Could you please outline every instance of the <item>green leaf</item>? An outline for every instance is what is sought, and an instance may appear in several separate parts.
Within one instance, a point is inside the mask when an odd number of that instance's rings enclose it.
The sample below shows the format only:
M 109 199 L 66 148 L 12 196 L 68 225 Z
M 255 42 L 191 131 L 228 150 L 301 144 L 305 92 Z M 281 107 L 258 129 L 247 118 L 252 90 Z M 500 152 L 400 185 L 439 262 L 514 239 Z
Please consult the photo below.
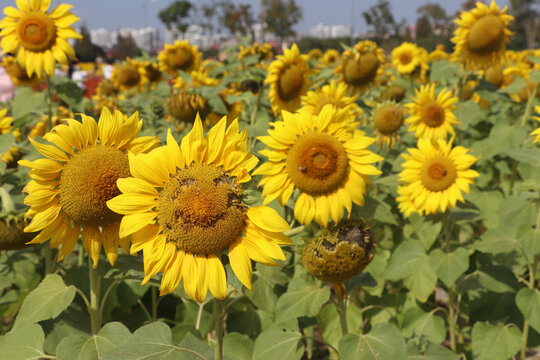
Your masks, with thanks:
M 517 148 L 506 150 L 506 154 L 515 160 L 537 166 L 540 165 L 540 151 L 537 149 Z
M 446 253 L 439 249 L 432 251 L 429 255 L 432 267 L 435 271 L 437 275 L 445 285 L 449 287 L 453 285 L 458 278 L 469 268 L 469 258 L 468 251 L 464 248 L 457 248 L 454 252 Z
M 467 101 L 458 103 L 455 112 L 456 117 L 457 117 L 462 125 L 459 125 L 459 127 L 468 126 L 473 126 L 486 118 L 484 113 L 478 104 L 471 100 Z
M 486 322 L 477 322 L 474 326 L 472 332 L 472 349 L 475 360 L 506 360 L 511 358 L 519 351 L 521 344 L 521 332 L 517 327 L 508 325 L 504 326 L 501 324 L 493 325 Z
M 481 237 L 480 241 L 476 241 L 473 246 L 478 250 L 484 252 L 495 254 L 518 251 L 518 245 L 515 232 L 515 229 L 507 226 L 504 226 L 499 228 L 491 230 L 486 231 Z
M 205 357 L 194 350 L 179 346 L 175 346 L 172 340 L 172 336 L 171 329 L 165 324 L 161 322 L 155 322 L 144 326 L 135 331 L 130 337 L 128 341 L 103 355 L 102 360 L 138 360 L 142 359 L 149 360 L 167 360 L 190 359 L 200 359 Z M 193 336 L 189 332 L 183 339 L 189 338 L 187 342 L 191 342 Z
M 101 359 L 104 354 L 127 341 L 131 334 L 129 330 L 125 326 L 118 322 L 112 322 L 107 324 L 95 335 L 89 336 L 73 335 L 65 337 L 58 345 L 57 350 L 57 356 L 58 360 L 72 360 L 70 359 L 86 360 Z
M 0 154 L 4 154 L 14 146 L 15 146 L 15 139 L 13 135 L 13 133 L 9 132 L 10 133 L 1 134 L 0 137 Z
M 29 114 L 34 111 L 39 112 L 43 112 L 46 107 L 45 100 L 45 92 L 34 92 L 32 89 L 25 87 L 19 89 L 16 96 L 13 101 L 12 109 L 14 121 L 24 116 Z
M 518 229 L 518 242 L 520 243 L 530 260 L 537 254 L 540 253 L 540 229 L 532 228 L 529 225 L 525 224 Z
M 257 312 L 251 309 L 247 309 L 242 311 L 235 311 L 228 314 L 226 322 L 228 331 L 241 333 L 255 339 L 261 331 L 261 320 Z
M 423 302 L 427 301 L 427 298 L 431 295 L 435 288 L 437 281 L 437 275 L 430 265 L 428 257 L 428 260 L 421 264 L 421 266 L 417 268 L 415 272 L 404 279 L 404 283 L 406 287 L 410 290 L 410 294 L 420 301 Z
M 519 309 L 525 318 L 536 331 L 540 333 L 540 293 L 537 289 L 523 288 L 516 294 L 516 303 Z
M 232 332 L 225 335 L 223 339 L 223 352 L 225 357 L 229 357 L 230 359 L 241 360 L 251 360 L 254 348 L 254 342 L 246 336 L 235 332 Z
M 302 335 L 297 332 L 286 331 L 278 328 L 272 328 L 261 333 L 257 338 L 254 346 L 253 359 L 262 360 L 272 360 L 276 359 L 291 360 L 300 360 L 304 352 L 304 346 L 301 341 Z
M 14 325 L 14 328 L 56 317 L 70 305 L 74 298 L 76 290 L 74 286 L 66 286 L 64 282 L 60 276 L 55 274 L 51 274 L 46 276 L 41 283 L 28 295 L 23 303 Z
M 186 349 L 192 352 L 181 351 L 176 354 L 176 359 L 191 359 L 196 360 L 201 359 L 201 355 L 205 359 L 214 359 L 214 350 L 204 342 L 191 333 L 187 333 L 186 335 L 178 345 L 182 349 Z
M 458 64 L 454 63 L 448 61 L 443 59 L 435 62 L 432 64 L 430 74 L 430 82 L 437 82 L 451 84 L 456 84 L 460 77 L 460 69 Z
M 431 312 L 428 313 L 417 307 L 411 307 L 405 312 L 403 320 L 403 334 L 407 337 L 412 337 L 414 333 L 417 336 L 425 336 L 430 341 L 436 344 L 442 343 L 446 337 L 446 329 L 444 320 L 440 317 Z
M 81 90 L 77 85 L 77 84 L 72 81 L 68 80 L 61 83 L 56 86 L 55 90 L 58 97 L 66 103 L 69 107 L 78 111 L 84 109 L 80 109 L 80 103 L 83 97 L 83 94 Z
M 458 360 L 462 358 L 447 348 L 440 345 L 436 345 L 428 342 L 425 352 L 421 355 L 411 355 L 407 356 L 406 360 Z
M 334 303 L 330 303 L 325 306 L 321 312 L 319 325 L 322 327 L 322 333 L 325 341 L 337 348 L 342 335 L 340 318 Z M 363 319 L 361 310 L 352 302 L 348 305 L 346 314 L 347 318 L 348 327 L 351 332 L 359 332 L 362 325 L 362 319 Z
M 417 214 L 413 214 L 410 218 L 411 225 L 413 228 L 415 233 L 424 246 L 425 250 L 429 250 L 439 235 L 442 227 L 442 222 L 437 222 L 427 221 L 424 216 L 423 218 Z
M 519 93 L 526 85 L 526 83 L 524 79 L 520 77 L 515 77 L 511 84 L 505 87 L 498 90 L 499 92 L 504 93 L 508 93 L 512 94 Z
M 374 326 L 369 333 L 365 335 L 361 334 L 354 334 L 350 333 L 346 335 L 340 340 L 339 345 L 340 358 L 343 360 L 358 360 L 405 359 L 406 351 L 405 341 L 399 330 L 393 325 L 389 323 L 379 323 Z
M 12 360 L 25 360 L 38 359 L 42 358 L 45 354 L 43 351 L 44 333 L 41 327 L 37 324 L 27 324 L 14 329 L 5 335 L 0 337 L 0 358 Z
M 309 285 L 302 288 L 289 291 L 281 296 L 278 301 L 276 307 L 276 322 L 280 322 L 285 321 L 303 316 L 307 316 L 309 317 L 317 315 L 322 305 L 328 301 L 331 292 L 327 286 L 320 288 L 314 285 Z

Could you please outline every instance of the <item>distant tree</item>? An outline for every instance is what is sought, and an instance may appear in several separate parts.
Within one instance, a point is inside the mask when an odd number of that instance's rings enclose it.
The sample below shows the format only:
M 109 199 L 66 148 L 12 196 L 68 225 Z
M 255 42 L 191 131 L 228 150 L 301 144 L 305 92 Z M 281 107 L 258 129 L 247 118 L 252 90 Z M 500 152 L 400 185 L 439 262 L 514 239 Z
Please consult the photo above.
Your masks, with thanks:
M 159 12 L 158 15 L 159 18 L 167 28 L 172 31 L 175 30 L 180 32 L 183 37 L 189 25 L 188 19 L 190 12 L 193 8 L 193 5 L 189 1 L 183 0 L 176 0 L 167 7 Z
M 113 50 L 113 58 L 117 60 L 123 60 L 128 57 L 136 57 L 142 55 L 141 50 L 137 46 L 131 34 L 129 34 L 125 37 L 120 34 L 118 34 L 117 40 L 117 44 Z
M 428 4 L 422 6 L 417 9 L 417 13 L 421 16 L 425 16 L 435 28 L 446 24 L 448 20 L 448 17 L 444 8 L 437 4 L 428 3 Z
M 390 4 L 388 0 L 378 0 L 378 2 L 367 10 L 362 13 L 367 25 L 371 27 L 375 33 L 378 38 L 385 39 L 392 35 L 395 35 L 397 26 L 395 19 L 391 11 Z
M 535 44 L 536 38 L 540 29 L 540 13 L 539 15 L 540 0 L 510 0 L 510 13 L 514 16 L 515 20 L 511 25 L 512 29 L 515 33 L 513 43 L 520 45 L 519 47 L 535 48 Z
M 428 38 L 432 36 L 432 29 L 431 24 L 428 17 L 424 15 L 418 18 L 416 22 L 416 38 L 419 39 L 424 39 Z
M 302 18 L 302 10 L 296 3 L 294 0 L 261 0 L 261 9 L 260 18 L 261 22 L 266 24 L 267 29 L 279 36 L 282 41 L 288 36 L 292 36 L 296 34 L 293 28 Z
M 77 57 L 79 61 L 86 62 L 94 62 L 97 56 L 104 56 L 104 50 L 98 46 L 93 44 L 91 40 L 90 34 L 85 24 L 83 24 L 80 29 L 81 39 L 77 39 L 74 45 L 74 49 Z
M 210 35 L 213 35 L 215 30 L 215 21 L 218 14 L 218 9 L 221 5 L 221 2 L 216 2 L 215 0 L 211 0 L 209 4 L 205 3 L 201 4 L 199 9 L 200 13 L 200 19 L 199 24 L 203 29 L 208 31 Z
M 253 42 L 255 37 L 253 27 L 255 20 L 250 4 L 241 4 L 237 5 L 228 0 L 221 3 L 222 14 L 219 19 L 221 24 L 222 25 L 229 30 L 232 35 L 240 34 L 243 35 L 249 35 Z

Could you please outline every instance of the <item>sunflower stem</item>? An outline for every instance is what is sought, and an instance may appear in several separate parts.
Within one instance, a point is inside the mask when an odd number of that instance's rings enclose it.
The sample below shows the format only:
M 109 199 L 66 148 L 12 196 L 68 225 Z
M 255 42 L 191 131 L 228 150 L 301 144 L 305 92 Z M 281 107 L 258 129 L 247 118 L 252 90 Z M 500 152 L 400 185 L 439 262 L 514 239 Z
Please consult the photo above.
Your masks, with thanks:
M 449 286 L 448 289 L 449 302 L 448 315 L 449 330 L 450 342 L 450 346 L 452 351 L 456 352 L 457 348 L 456 343 L 456 325 L 455 320 L 457 317 L 457 312 L 455 312 L 455 306 L 454 299 L 455 295 L 452 286 Z M 443 218 L 443 228 L 446 245 L 446 252 L 447 254 L 451 252 L 450 242 L 451 240 L 451 222 L 450 215 L 449 211 L 446 211 Z
M 521 125 L 522 127 L 526 125 L 527 120 L 529 117 L 532 110 L 533 104 L 537 94 L 539 85 L 536 85 L 532 92 L 532 93 L 529 94 L 529 96 L 524 113 L 521 120 Z
M 314 332 L 314 328 L 315 327 L 311 326 L 304 330 L 305 338 L 307 346 L 307 358 L 308 360 L 312 359 L 313 355 Z
M 223 354 L 223 305 L 222 300 L 214 299 L 213 310 L 216 341 L 215 348 L 215 360 L 222 360 Z
M 288 231 L 283 232 L 283 234 L 289 237 L 291 237 L 300 233 L 305 229 L 305 226 L 303 225 L 301 225 Z
M 530 327 L 529 323 L 526 318 L 523 325 L 522 344 L 520 354 L 520 359 L 523 360 L 526 358 L 527 342 L 528 344 L 529 327 Z M 530 289 L 534 289 L 536 280 L 535 276 L 538 264 L 539 257 L 535 256 L 530 268 L 529 281 L 528 286 Z M 538 229 L 538 222 L 540 222 L 540 211 L 538 215 L 537 227 Z
M 335 294 L 333 297 L 340 320 L 340 323 L 342 332 L 342 336 L 344 336 L 349 333 L 348 332 L 347 313 L 346 315 L 347 309 L 347 294 L 344 300 L 339 295 Z
M 158 302 L 159 302 L 157 293 L 157 289 L 155 286 L 151 286 L 151 308 L 152 312 L 151 314 L 152 322 L 158 321 L 157 320 Z
M 46 101 L 47 105 L 47 111 L 48 115 L 47 126 L 47 132 L 51 131 L 52 127 L 52 95 L 52 89 L 51 85 L 50 76 L 46 74 L 47 97 Z
M 100 290 L 100 285 L 101 279 L 97 271 L 97 267 L 94 268 L 91 261 L 89 261 L 89 270 L 90 292 L 90 303 L 89 312 L 91 320 L 91 326 L 92 334 L 97 334 L 101 327 L 101 319 L 99 306 Z

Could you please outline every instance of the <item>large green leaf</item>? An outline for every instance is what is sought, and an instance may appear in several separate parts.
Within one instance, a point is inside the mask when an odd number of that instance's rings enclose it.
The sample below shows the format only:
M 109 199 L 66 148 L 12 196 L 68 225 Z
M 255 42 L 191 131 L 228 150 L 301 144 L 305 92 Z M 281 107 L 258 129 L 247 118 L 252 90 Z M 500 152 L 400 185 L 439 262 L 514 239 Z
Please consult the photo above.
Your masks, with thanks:
M 516 296 L 516 303 L 519 309 L 525 318 L 536 331 L 540 333 L 540 292 L 538 289 L 522 288 Z
M 113 322 L 105 324 L 98 334 L 89 336 L 73 335 L 65 337 L 58 345 L 56 350 L 58 360 L 69 360 L 73 359 L 84 360 L 88 360 L 101 359 L 104 354 L 127 341 L 131 334 L 129 330 L 125 326 L 118 322 Z
M 299 360 L 302 356 L 304 352 L 304 346 L 301 340 L 302 336 L 299 332 L 287 331 L 277 328 L 271 328 L 258 336 L 255 342 L 253 356 L 252 358 L 258 360 L 272 360 L 276 359 L 291 360 Z
M 422 354 L 414 355 L 408 355 L 406 359 L 409 360 L 458 360 L 462 358 L 447 348 L 440 345 L 436 345 L 429 342 L 425 350 Z
M 417 268 L 415 272 L 404 279 L 404 283 L 406 287 L 410 290 L 410 294 L 420 301 L 423 302 L 427 301 L 427 298 L 431 295 L 435 288 L 437 281 L 437 275 L 431 266 L 429 261 L 425 261 Z
M 17 317 L 14 328 L 56 317 L 70 305 L 74 298 L 76 290 L 74 286 L 66 286 L 61 277 L 55 274 L 51 274 L 46 276 L 38 287 L 31 292 L 26 298 Z
M 442 343 L 446 337 L 446 329 L 444 320 L 440 317 L 431 312 L 428 313 L 417 307 L 413 307 L 408 309 L 404 315 L 403 322 L 403 334 L 407 337 L 412 337 L 415 333 L 417 337 L 424 336 L 430 341 L 436 344 Z
M 350 333 L 341 338 L 339 345 L 339 349 L 341 360 L 374 360 L 389 359 L 396 360 L 405 359 L 406 353 L 406 347 L 404 338 L 398 329 L 393 325 L 389 323 L 379 323 L 374 326 L 368 334 L 354 334 Z
M 316 316 L 323 304 L 328 301 L 330 294 L 329 288 L 325 286 L 321 288 L 315 285 L 306 285 L 305 287 L 288 291 L 279 298 L 276 307 L 276 322 L 280 322 L 303 316 Z
M 28 360 L 41 359 L 45 354 L 43 351 L 44 333 L 41 327 L 37 324 L 25 324 L 0 337 L 0 359 L 11 360 Z
M 511 228 L 507 226 L 504 226 L 499 228 L 491 230 L 486 231 L 482 236 L 480 240 L 475 242 L 474 247 L 478 250 L 492 254 L 496 254 L 517 251 L 519 250 L 517 241 L 515 228 Z
M 29 114 L 34 111 L 39 112 L 44 112 L 46 108 L 45 99 L 45 92 L 34 92 L 31 88 L 23 87 L 17 90 L 18 91 L 16 96 L 13 101 L 12 110 L 15 121 L 24 116 Z
M 426 263 L 429 262 L 429 258 L 421 242 L 414 240 L 406 240 L 399 245 L 395 250 L 383 274 L 384 277 L 389 280 L 399 280 L 409 276 L 416 272 L 421 267 Z
M 223 349 L 224 357 L 237 360 L 251 360 L 254 348 L 254 344 L 252 340 L 245 335 L 233 332 L 230 332 L 224 336 L 223 343 Z
M 444 252 L 440 249 L 436 249 L 429 254 L 432 268 L 434 269 L 437 275 L 445 285 L 449 287 L 453 285 L 458 278 L 469 268 L 469 258 L 468 251 L 464 248 L 458 248 L 454 251 L 449 253 Z
M 472 349 L 475 360 L 507 360 L 511 358 L 519 351 L 521 344 L 521 332 L 518 328 L 514 326 L 498 324 L 494 325 L 482 322 L 477 322 L 474 326 L 472 332 Z

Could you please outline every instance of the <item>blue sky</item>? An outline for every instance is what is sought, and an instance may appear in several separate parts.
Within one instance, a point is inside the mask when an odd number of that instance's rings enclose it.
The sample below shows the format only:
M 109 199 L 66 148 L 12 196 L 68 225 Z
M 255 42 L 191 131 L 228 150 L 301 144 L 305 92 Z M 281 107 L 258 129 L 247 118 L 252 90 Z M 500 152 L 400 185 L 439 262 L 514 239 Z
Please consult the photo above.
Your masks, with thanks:
M 112 30 L 125 27 L 139 28 L 144 26 L 146 17 L 148 25 L 161 29 L 165 28 L 157 18 L 157 13 L 174 0 L 52 0 L 53 6 L 62 2 L 74 5 L 73 12 L 91 29 L 102 27 Z M 296 30 L 301 33 L 308 33 L 310 28 L 320 23 L 331 25 L 341 24 L 350 25 L 354 22 L 354 30 L 361 32 L 366 31 L 366 25 L 361 13 L 375 4 L 377 0 L 296 0 L 297 4 L 303 8 L 303 20 L 296 26 Z M 461 0 L 390 0 L 392 10 L 396 20 L 406 19 L 409 24 L 414 23 L 417 17 L 416 8 L 429 2 L 439 4 L 445 8 L 449 14 L 453 14 L 460 8 Z M 236 3 L 247 3 L 252 5 L 254 12 L 258 13 L 260 0 L 232 0 Z M 191 0 L 195 4 L 210 3 L 210 0 Z M 498 0 L 497 3 L 502 6 L 508 5 L 509 0 Z M 15 3 L 15 0 L 0 0 L 4 4 Z M 145 18 L 145 3 L 147 10 L 147 15 Z

